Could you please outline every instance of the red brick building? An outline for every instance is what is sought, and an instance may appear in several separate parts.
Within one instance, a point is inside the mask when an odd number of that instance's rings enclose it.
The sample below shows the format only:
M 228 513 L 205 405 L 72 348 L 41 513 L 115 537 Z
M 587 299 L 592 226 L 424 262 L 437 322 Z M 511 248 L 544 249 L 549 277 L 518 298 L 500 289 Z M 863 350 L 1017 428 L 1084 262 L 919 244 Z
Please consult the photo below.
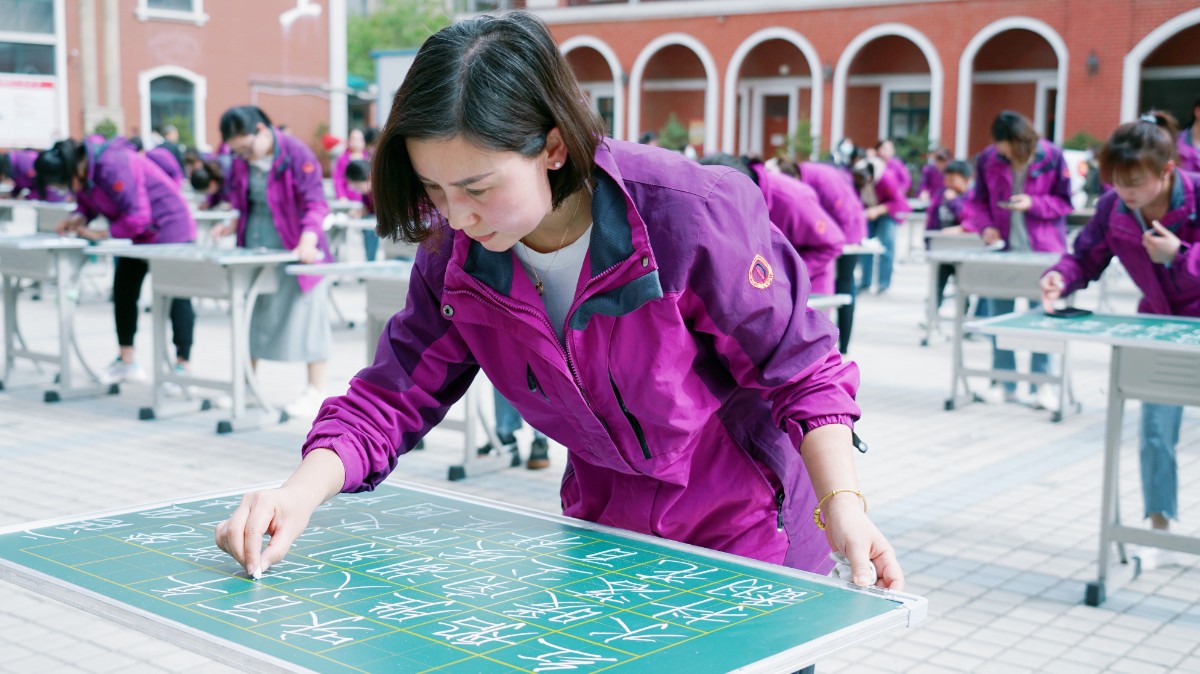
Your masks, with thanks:
M 319 127 L 344 138 L 346 125 L 345 0 L 255 0 L 241 3 L 227 0 L 0 0 L 0 146 L 43 146 L 68 135 L 79 138 L 107 120 L 122 134 L 150 139 L 151 130 L 169 123 L 179 127 L 183 138 L 204 149 L 219 144 L 218 120 L 223 111 L 234 105 L 256 104 L 303 141 L 316 146 Z
M 481 11 L 497 7 L 526 7 L 545 19 L 614 135 L 635 140 L 644 130 L 658 130 L 673 111 L 703 149 L 771 154 L 806 119 L 822 150 L 844 136 L 862 145 L 928 128 L 931 138 L 963 157 L 987 145 L 989 124 L 998 110 L 1011 107 L 1027 115 L 1044 135 L 1060 143 L 1081 131 L 1104 138 L 1115 125 L 1151 105 L 1171 108 L 1188 123 L 1200 86 L 1200 11 L 1195 0 L 631 0 L 517 0 L 510 2 L 467 1 L 463 9 Z

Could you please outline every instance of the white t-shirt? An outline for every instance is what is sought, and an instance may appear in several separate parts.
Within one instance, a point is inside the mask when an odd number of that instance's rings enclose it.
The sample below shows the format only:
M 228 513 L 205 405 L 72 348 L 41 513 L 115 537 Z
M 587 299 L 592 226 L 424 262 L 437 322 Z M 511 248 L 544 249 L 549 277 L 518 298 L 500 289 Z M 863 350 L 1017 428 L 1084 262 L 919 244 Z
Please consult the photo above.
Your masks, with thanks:
M 590 243 L 591 223 L 578 240 L 556 252 L 539 253 L 517 241 L 513 250 L 535 287 L 540 276 L 544 292 L 542 296 L 548 316 L 558 338 L 562 343 L 565 327 L 565 317 L 575 297 L 577 284 Z

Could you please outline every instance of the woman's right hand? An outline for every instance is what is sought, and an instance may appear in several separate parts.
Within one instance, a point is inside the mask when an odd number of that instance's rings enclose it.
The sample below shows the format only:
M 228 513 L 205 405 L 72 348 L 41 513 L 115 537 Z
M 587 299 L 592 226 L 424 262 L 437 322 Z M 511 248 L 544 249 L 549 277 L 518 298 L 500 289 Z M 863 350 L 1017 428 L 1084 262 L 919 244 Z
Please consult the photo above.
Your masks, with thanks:
M 60 236 L 67 236 L 81 229 L 86 223 L 83 217 L 77 214 L 74 214 L 69 217 L 58 224 L 56 228 L 56 233 Z
M 230 223 L 220 223 L 213 226 L 209 231 L 209 237 L 214 240 L 220 239 L 229 234 L 233 231 L 233 225 Z
M 1001 240 L 1001 237 L 999 229 L 993 226 L 987 226 L 982 232 L 982 237 L 985 243 L 989 245 L 993 245 Z
M 229 519 L 216 527 L 216 544 L 233 557 L 246 571 L 249 576 L 257 578 L 274 564 L 282 560 L 298 536 L 303 532 L 319 502 L 313 505 L 311 497 L 296 493 L 295 488 L 283 487 L 248 493 Z M 270 541 L 266 548 L 262 549 L 263 535 L 270 535 Z
M 293 543 L 306 528 L 313 513 L 324 501 L 336 494 L 342 489 L 345 477 L 345 468 L 339 456 L 332 450 L 320 448 L 310 451 L 286 483 L 282 487 L 248 493 L 229 519 L 219 525 L 216 530 L 216 544 L 242 565 L 252 578 L 283 559 Z M 263 536 L 270 534 L 270 544 L 263 550 Z
M 1053 312 L 1055 302 L 1061 298 L 1064 285 L 1061 273 L 1057 271 L 1051 271 L 1040 278 L 1040 288 L 1042 292 L 1042 301 L 1044 310 L 1048 312 Z

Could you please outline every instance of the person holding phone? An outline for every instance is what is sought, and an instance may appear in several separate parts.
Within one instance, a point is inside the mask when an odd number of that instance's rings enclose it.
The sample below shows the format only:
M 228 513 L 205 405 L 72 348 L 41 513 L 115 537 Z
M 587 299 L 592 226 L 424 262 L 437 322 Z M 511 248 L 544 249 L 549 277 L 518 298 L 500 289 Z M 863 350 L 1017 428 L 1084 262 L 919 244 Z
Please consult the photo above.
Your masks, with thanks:
M 1062 252 L 1066 250 L 1066 215 L 1072 211 L 1069 173 L 1061 151 L 1051 143 L 1039 137 L 1025 117 L 1013 111 L 1002 111 L 991 126 L 992 142 L 977 159 L 975 187 L 963 223 L 964 230 L 979 232 L 988 246 L 1012 252 Z M 1013 299 L 981 298 L 977 316 L 993 316 L 1013 312 L 1015 305 Z M 1058 396 L 1053 386 L 1030 384 L 1039 406 L 1057 412 Z M 1004 382 L 1002 386 L 994 387 L 983 397 L 990 401 L 1017 402 L 1016 382 Z M 993 339 L 993 370 L 1015 370 L 1015 353 L 1010 350 L 997 349 Z M 1032 372 L 1047 373 L 1051 370 L 1050 355 L 1033 352 L 1030 365 Z
M 1200 222 L 1196 217 L 1200 199 L 1200 175 L 1179 170 L 1175 162 L 1174 121 L 1167 112 L 1151 111 L 1135 122 L 1117 127 L 1100 153 L 1101 178 L 1115 187 L 1098 201 L 1095 214 L 1075 240 L 1074 249 L 1044 274 L 1041 281 L 1042 299 L 1047 312 L 1053 310 L 1055 302 L 1099 279 L 1113 257 L 1117 257 L 1143 294 L 1138 306 L 1138 313 L 1200 317 Z M 1153 529 L 1168 530 L 1170 519 L 1177 519 L 1177 472 L 1176 451 L 1182 418 L 1182 406 L 1143 402 L 1140 432 L 1140 461 L 1145 515 Z M 1142 553 L 1143 566 L 1163 565 L 1172 561 L 1169 552 L 1151 549 Z

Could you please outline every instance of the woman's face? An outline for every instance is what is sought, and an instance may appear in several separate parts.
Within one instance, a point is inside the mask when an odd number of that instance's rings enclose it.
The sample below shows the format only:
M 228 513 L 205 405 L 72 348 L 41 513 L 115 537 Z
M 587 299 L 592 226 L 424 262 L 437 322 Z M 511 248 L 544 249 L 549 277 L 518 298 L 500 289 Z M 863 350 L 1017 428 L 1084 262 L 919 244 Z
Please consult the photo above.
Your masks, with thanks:
M 1013 161 L 1013 150 L 1011 142 L 1007 141 L 995 141 L 996 152 L 1009 161 Z
M 1144 209 L 1167 191 L 1170 186 L 1170 180 L 1174 167 L 1173 162 L 1169 162 L 1165 172 L 1160 175 L 1148 170 L 1138 169 L 1123 175 L 1113 175 L 1114 188 L 1122 202 L 1130 209 L 1139 210 Z
M 895 157 L 895 148 L 893 143 L 889 140 L 881 143 L 877 151 L 879 156 L 886 161 L 889 161 Z
M 232 153 L 245 160 L 249 161 L 263 158 L 273 150 L 273 137 L 271 131 L 265 125 L 259 124 L 255 133 L 242 134 L 230 138 L 227 143 Z
M 347 148 L 349 152 L 356 153 L 361 153 L 365 148 L 365 142 L 364 137 L 361 131 L 357 129 L 350 131 L 347 140 Z
M 509 250 L 514 244 L 535 230 L 552 209 L 552 198 L 548 174 L 550 153 L 561 147 L 561 139 L 556 128 L 550 132 L 545 149 L 533 158 L 516 153 L 485 149 L 470 143 L 459 136 L 441 140 L 405 140 L 413 168 L 431 201 L 453 229 L 462 231 L 494 253 Z

